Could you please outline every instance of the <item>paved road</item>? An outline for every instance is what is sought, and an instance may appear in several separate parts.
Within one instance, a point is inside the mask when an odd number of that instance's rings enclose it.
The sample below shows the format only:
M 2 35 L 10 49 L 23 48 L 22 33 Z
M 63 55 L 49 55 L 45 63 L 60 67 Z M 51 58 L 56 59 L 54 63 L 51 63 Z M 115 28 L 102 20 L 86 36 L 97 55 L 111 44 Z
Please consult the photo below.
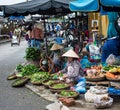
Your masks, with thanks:
M 9 41 L 9 43 L 0 44 L 0 110 L 45 110 L 45 106 L 49 104 L 50 102 L 47 101 L 35 94 L 31 91 L 28 89 L 24 87 L 20 88 L 15 88 L 11 87 L 11 83 L 14 81 L 10 81 L 6 80 L 7 76 L 12 72 L 19 63 L 23 63 L 25 59 L 24 58 L 25 54 L 25 50 L 27 46 L 27 45 L 26 41 L 22 41 L 20 46 L 14 45 L 12 48 Z

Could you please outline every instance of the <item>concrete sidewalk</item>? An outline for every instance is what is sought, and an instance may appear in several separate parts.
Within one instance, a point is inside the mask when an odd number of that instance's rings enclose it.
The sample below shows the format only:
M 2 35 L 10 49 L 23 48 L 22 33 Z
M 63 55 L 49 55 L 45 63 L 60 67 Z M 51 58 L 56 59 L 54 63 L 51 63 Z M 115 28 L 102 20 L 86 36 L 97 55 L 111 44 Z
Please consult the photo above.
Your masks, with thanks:
M 96 108 L 95 108 L 93 103 L 89 103 L 85 101 L 83 93 L 82 95 L 81 93 L 79 97 L 76 101 L 76 104 L 77 105 L 68 107 L 66 106 L 67 107 L 63 106 L 68 109 L 60 109 L 60 104 L 57 97 L 57 94 L 54 94 L 50 92 L 50 89 L 46 89 L 45 87 L 41 85 L 42 86 L 36 86 L 29 83 L 25 85 L 26 87 L 27 88 L 34 92 L 35 93 L 39 96 L 45 99 L 46 99 L 46 100 L 51 102 L 51 104 L 47 105 L 46 108 L 48 110 L 96 110 Z M 102 110 L 119 110 L 120 108 L 120 103 L 119 105 L 120 99 L 120 97 L 116 98 L 118 99 L 115 99 L 113 104 L 111 108 L 101 109 Z

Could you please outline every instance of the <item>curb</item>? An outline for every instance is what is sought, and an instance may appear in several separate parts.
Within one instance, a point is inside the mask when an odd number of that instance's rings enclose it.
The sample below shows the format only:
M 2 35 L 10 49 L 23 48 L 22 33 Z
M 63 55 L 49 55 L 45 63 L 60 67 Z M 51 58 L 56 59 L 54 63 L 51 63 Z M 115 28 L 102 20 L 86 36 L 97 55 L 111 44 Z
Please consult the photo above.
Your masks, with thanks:
M 0 43 L 1 44 L 8 42 L 11 42 L 11 39 L 7 39 L 5 40 L 1 40 Z

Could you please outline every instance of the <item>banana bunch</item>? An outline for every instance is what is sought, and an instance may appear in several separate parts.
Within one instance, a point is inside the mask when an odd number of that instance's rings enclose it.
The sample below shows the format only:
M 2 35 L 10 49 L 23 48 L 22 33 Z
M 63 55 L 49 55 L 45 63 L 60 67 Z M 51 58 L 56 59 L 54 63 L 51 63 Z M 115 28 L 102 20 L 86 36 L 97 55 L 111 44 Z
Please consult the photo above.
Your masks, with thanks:
M 109 70 L 109 72 L 115 73 L 119 72 L 120 74 L 120 67 L 118 68 L 114 68 Z

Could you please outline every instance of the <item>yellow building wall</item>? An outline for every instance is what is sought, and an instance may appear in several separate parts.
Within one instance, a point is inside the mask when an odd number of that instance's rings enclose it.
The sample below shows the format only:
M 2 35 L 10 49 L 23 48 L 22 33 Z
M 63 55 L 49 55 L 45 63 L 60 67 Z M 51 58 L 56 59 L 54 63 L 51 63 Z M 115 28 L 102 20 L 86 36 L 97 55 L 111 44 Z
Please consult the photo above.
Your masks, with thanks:
M 90 13 L 88 13 L 88 25 L 90 32 L 91 35 L 92 31 L 92 30 L 96 28 L 97 27 L 98 27 L 99 33 L 103 34 L 106 38 L 107 34 L 108 23 L 108 19 L 107 15 L 100 15 L 100 13 L 94 12 Z M 93 22 L 98 22 L 96 23 Z M 96 26 L 96 24 L 97 24 L 97 25 Z

